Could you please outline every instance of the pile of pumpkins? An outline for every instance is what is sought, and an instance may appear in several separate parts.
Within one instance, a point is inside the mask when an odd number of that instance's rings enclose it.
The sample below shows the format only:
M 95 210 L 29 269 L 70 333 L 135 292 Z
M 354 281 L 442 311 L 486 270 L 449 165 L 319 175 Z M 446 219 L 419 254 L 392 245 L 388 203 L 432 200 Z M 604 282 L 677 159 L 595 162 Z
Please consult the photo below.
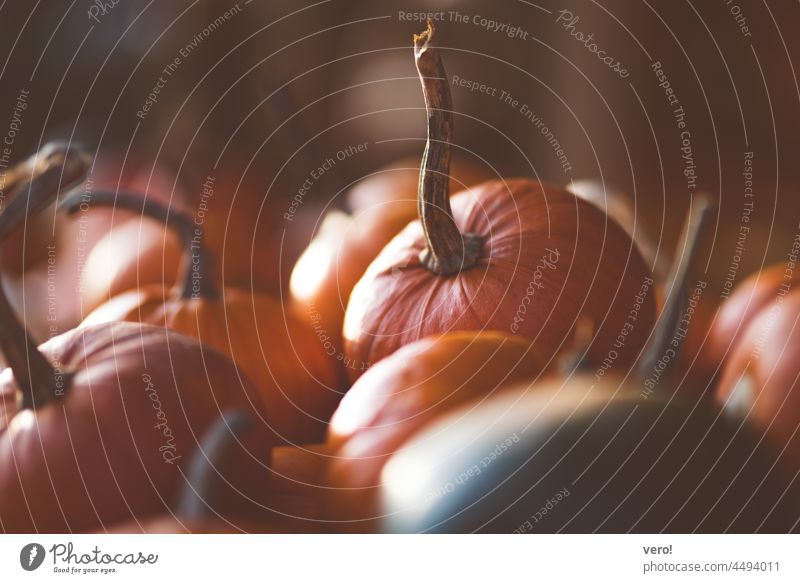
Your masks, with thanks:
M 794 288 L 794 265 L 776 265 L 752 276 L 715 312 L 692 296 L 703 240 L 714 205 L 707 197 L 694 196 L 678 251 L 670 266 L 636 227 L 630 208 L 585 184 L 570 191 L 529 178 L 489 179 L 482 167 L 451 158 L 453 106 L 432 25 L 414 39 L 414 55 L 427 108 L 428 138 L 422 161 L 401 161 L 367 177 L 347 194 L 347 211 L 329 211 L 291 273 L 289 298 L 227 284 L 214 260 L 220 253 L 186 213 L 151 192 L 82 190 L 93 161 L 75 145 L 52 143 L 7 174 L 8 202 L 0 215 L 0 241 L 10 246 L 23 223 L 54 201 L 66 216 L 120 209 L 139 214 L 154 243 L 114 249 L 113 286 L 105 279 L 80 325 L 37 346 L 5 292 L 0 291 L 0 349 L 8 368 L 0 377 L 0 528 L 6 532 L 783 532 L 796 530 L 800 518 L 797 378 L 800 373 L 800 336 L 795 337 L 800 295 Z M 276 252 L 254 249 L 254 265 L 282 260 Z M 101 277 L 113 267 L 102 263 L 83 267 Z M 89 262 L 109 259 L 94 253 Z

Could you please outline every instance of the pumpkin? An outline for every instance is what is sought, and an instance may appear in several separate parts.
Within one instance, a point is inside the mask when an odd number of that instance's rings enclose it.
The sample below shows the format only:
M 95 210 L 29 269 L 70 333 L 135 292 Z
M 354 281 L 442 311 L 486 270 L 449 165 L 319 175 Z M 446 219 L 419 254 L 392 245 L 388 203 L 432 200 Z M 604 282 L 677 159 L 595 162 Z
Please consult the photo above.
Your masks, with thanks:
M 0 216 L 0 237 L 4 241 L 1 253 L 3 270 L 20 273 L 30 266 L 40 262 L 47 254 L 46 246 L 28 244 L 37 237 L 43 239 L 46 227 L 37 220 L 38 215 L 42 208 L 51 202 L 51 194 L 59 189 L 68 190 L 84 180 L 92 160 L 75 146 L 61 142 L 50 142 L 34 155 L 5 172 L 2 191 L 8 200 L 26 195 L 26 189 L 28 205 L 7 205 Z M 31 233 L 27 233 L 27 228 L 31 228 Z
M 782 287 L 788 289 L 800 280 L 800 275 L 796 270 L 788 269 L 785 264 L 776 264 L 755 273 L 744 279 L 722 303 L 717 312 L 707 339 L 702 350 L 702 359 L 716 370 L 721 368 L 721 363 L 725 361 L 736 346 L 748 328 L 749 323 L 757 317 L 762 311 L 771 307 L 775 302 Z
M 150 220 L 131 218 L 108 231 L 107 235 L 96 243 L 88 253 L 79 284 L 81 292 L 81 315 L 85 316 L 111 298 L 130 290 L 153 284 L 171 285 L 177 281 L 182 255 L 182 250 L 176 237 L 164 225 Z
M 760 441 L 760 435 L 725 418 L 708 406 L 693 406 L 657 395 L 644 400 L 638 387 L 618 379 L 596 382 L 590 374 L 510 387 L 479 405 L 471 403 L 431 422 L 385 465 L 381 481 L 381 530 L 390 532 L 591 533 L 657 533 L 790 532 L 800 518 L 800 485 L 793 479 L 798 466 L 784 466 L 777 450 Z
M 329 446 L 325 443 L 300 446 L 280 445 L 273 448 L 271 458 L 270 477 L 268 483 L 266 497 L 269 508 L 283 524 L 284 528 L 289 527 L 294 531 L 325 531 L 328 524 L 324 514 L 324 503 L 328 488 L 325 477 L 330 455 Z
M 352 368 L 352 363 L 343 358 L 342 328 L 347 301 L 353 288 L 380 251 L 397 233 L 417 216 L 416 188 L 418 171 L 409 161 L 386 167 L 364 179 L 348 192 L 347 201 L 352 213 L 348 214 L 335 210 L 326 214 L 314 238 L 298 260 L 292 272 L 290 283 L 290 307 L 295 316 L 304 321 L 310 322 L 329 349 L 342 359 L 346 367 Z M 472 165 L 462 164 L 454 167 L 452 181 L 459 189 L 468 187 L 486 177 Z
M 37 349 L 13 314 L 4 294 L 0 291 L 0 347 L 10 366 L 0 376 L 0 390 L 5 406 L 0 446 L 0 523 L 5 532 L 60 532 L 90 530 L 137 516 L 166 512 L 181 483 L 184 467 L 199 438 L 219 416 L 219 411 L 232 408 L 250 411 L 263 421 L 245 446 L 247 454 L 223 476 L 247 499 L 258 500 L 266 484 L 268 448 L 277 440 L 267 428 L 270 420 L 255 388 L 242 377 L 228 358 L 212 350 L 203 349 L 196 341 L 162 328 L 129 323 L 115 323 L 76 329 L 53 338 Z
M 177 286 L 169 290 L 160 285 L 147 286 L 118 295 L 89 314 L 80 326 L 85 326 L 114 321 L 134 321 L 164 326 L 195 338 L 231 357 L 257 386 L 268 409 L 279 413 L 273 417 L 273 430 L 285 440 L 292 443 L 317 442 L 324 436 L 324 428 L 341 397 L 339 390 L 341 374 L 338 361 L 328 355 L 312 329 L 285 313 L 281 302 L 267 295 L 250 293 L 233 288 L 217 289 L 213 259 L 203 243 L 201 233 L 189 218 L 154 201 L 125 193 L 94 193 L 92 205 L 110 205 L 140 212 L 163 223 L 168 220 L 180 236 L 185 255 L 182 275 Z M 82 202 L 74 196 L 64 200 L 63 207 L 72 213 Z
M 494 394 L 503 392 L 508 386 L 524 383 L 527 388 L 547 364 L 529 343 L 519 338 L 494 332 L 472 333 L 455 333 L 451 332 L 401 348 L 366 372 L 351 388 L 331 421 L 329 441 L 333 455 L 329 472 L 332 489 L 329 506 L 333 517 L 363 530 L 380 530 L 380 479 L 387 460 L 406 450 L 406 446 L 422 428 L 467 403 L 477 408 Z M 690 259 L 676 264 L 669 289 L 673 290 L 647 352 L 639 365 L 644 381 L 668 346 L 672 349 L 672 332 L 680 321 L 690 272 L 697 261 L 698 242 L 711 208 L 709 201 L 701 197 L 688 217 L 684 236 Z M 572 347 L 573 355 L 560 363 L 560 368 L 570 375 L 566 381 L 576 386 L 590 387 L 596 384 L 614 386 L 620 382 L 618 372 L 606 371 L 591 365 L 587 355 L 592 335 L 591 322 L 582 317 L 576 327 L 577 346 Z M 584 371 L 577 375 L 572 375 L 572 367 Z M 554 380 L 544 380 L 541 384 L 554 384 Z M 580 380 L 572 383 L 571 376 L 579 376 Z
M 149 279 L 167 277 L 177 262 L 171 266 L 166 262 L 174 260 L 168 251 L 176 245 L 161 226 L 139 220 L 132 226 L 135 214 L 123 210 L 101 209 L 90 210 L 87 204 L 81 211 L 77 220 L 69 220 L 54 208 L 48 208 L 38 214 L 29 213 L 28 221 L 43 219 L 49 225 L 48 232 L 30 244 L 46 248 L 47 260 L 40 265 L 28 266 L 18 281 L 8 281 L 25 288 L 25 317 L 31 332 L 39 336 L 53 335 L 53 325 L 59 333 L 74 327 L 99 303 L 108 299 L 110 293 L 137 286 L 137 263 L 126 258 L 151 249 L 158 251 L 149 255 L 138 275 L 142 284 Z M 153 196 L 165 200 L 180 197 L 180 191 L 167 189 L 172 187 L 159 167 L 147 172 L 114 156 L 107 156 L 95 161 L 82 189 L 86 200 L 93 192 L 114 191 L 128 187 L 138 190 L 149 185 Z M 49 296 L 54 288 L 59 300 L 53 305 Z M 131 267 L 130 276 L 124 286 L 122 274 Z M 113 246 L 116 253 L 111 261 L 108 246 Z
M 800 436 L 797 430 L 800 419 L 800 333 L 800 291 L 793 290 L 776 295 L 759 310 L 746 312 L 743 329 L 737 333 L 725 359 L 715 393 L 716 401 L 733 419 L 744 420 L 766 434 L 773 444 L 787 451 L 785 455 L 795 462 L 800 461 Z
M 326 516 L 353 530 L 372 530 L 377 506 L 375 497 L 382 467 L 390 456 L 428 420 L 474 398 L 485 397 L 511 383 L 535 378 L 547 364 L 524 339 L 496 332 L 452 332 L 426 338 L 405 346 L 377 364 L 358 379 L 344 398 L 331 421 L 328 434 L 328 446 L 331 453 L 327 480 L 330 490 L 326 506 Z
M 635 207 L 625 193 L 599 180 L 588 180 L 581 180 L 573 181 L 565 188 L 577 196 L 593 204 L 605 212 L 618 223 L 635 242 L 643 258 L 653 273 L 658 282 L 663 282 L 669 274 L 669 264 L 668 259 L 663 252 L 659 254 L 659 247 L 653 240 L 636 214 Z
M 252 430 L 253 420 L 241 410 L 224 413 L 207 432 L 203 438 L 197 451 L 193 453 L 188 469 L 185 483 L 180 490 L 174 513 L 134 520 L 113 526 L 103 531 L 112 533 L 175 534 L 258 533 L 274 533 L 297 532 L 302 526 L 278 517 L 256 520 L 243 511 L 235 516 L 220 511 L 219 507 L 228 505 L 229 496 L 237 497 L 241 495 L 221 479 L 221 468 L 229 467 L 239 450 L 239 442 Z
M 128 290 L 151 284 L 173 284 L 177 279 L 182 254 L 179 242 L 163 224 L 146 220 L 134 213 L 123 209 L 93 208 L 87 203 L 75 213 L 81 220 L 69 222 L 64 239 L 70 234 L 75 238 L 73 231 L 84 229 L 90 233 L 90 240 L 86 242 L 79 279 L 81 318 L 113 296 Z M 97 192 L 141 192 L 163 204 L 184 204 L 186 193 L 163 166 L 155 165 L 150 169 L 134 166 L 121 173 L 117 170 L 122 164 L 112 156 L 93 170 L 91 184 L 86 188 L 84 200 L 89 202 Z M 68 251 L 69 244 L 74 241 L 64 241 Z
M 427 31 L 415 37 L 415 56 L 428 112 L 428 139 L 420 173 L 419 206 L 421 220 L 408 225 L 380 253 L 353 290 L 348 303 L 344 326 L 345 353 L 352 378 L 402 346 L 425 336 L 448 331 L 494 329 L 520 335 L 534 341 L 547 360 L 569 345 L 569 334 L 581 313 L 598 325 L 590 356 L 599 363 L 614 349 L 616 367 L 630 363 L 649 334 L 655 317 L 653 279 L 633 242 L 623 229 L 595 206 L 566 191 L 527 178 L 490 181 L 450 198 L 448 177 L 452 126 L 452 103 L 446 76 L 438 50 L 432 44 L 434 29 L 430 24 Z M 614 345 L 625 329 L 627 339 Z M 636 311 L 635 323 L 628 319 Z
M 666 288 L 670 292 L 662 316 L 636 369 L 628 376 L 615 372 L 599 377 L 583 358 L 569 375 L 555 375 L 533 382 L 519 383 L 482 400 L 475 400 L 432 420 L 400 449 L 383 468 L 379 493 L 381 529 L 391 532 L 737 532 L 786 532 L 794 529 L 800 516 L 800 486 L 794 479 L 800 463 L 786 464 L 779 450 L 764 442 L 759 434 L 723 417 L 708 404 L 682 401 L 672 368 L 662 363 L 681 352 L 679 329 L 690 292 L 692 272 L 697 264 L 700 237 L 711 213 L 710 201 L 702 198 L 694 203 L 683 235 L 689 258 L 674 265 Z

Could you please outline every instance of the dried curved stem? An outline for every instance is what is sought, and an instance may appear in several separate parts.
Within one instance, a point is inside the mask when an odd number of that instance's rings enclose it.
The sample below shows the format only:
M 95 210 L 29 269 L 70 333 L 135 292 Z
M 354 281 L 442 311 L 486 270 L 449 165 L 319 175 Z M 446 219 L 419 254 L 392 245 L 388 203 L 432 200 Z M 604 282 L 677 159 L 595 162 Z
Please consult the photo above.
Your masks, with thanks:
M 202 232 L 186 214 L 172 209 L 143 194 L 128 192 L 95 191 L 91 193 L 88 201 L 78 192 L 64 199 L 59 207 L 69 214 L 75 214 L 86 204 L 95 207 L 103 207 L 120 208 L 141 214 L 171 227 L 177 232 L 185 252 L 183 272 L 179 279 L 180 296 L 185 299 L 200 298 L 212 300 L 219 298 L 219 291 L 214 281 L 214 270 L 213 257 L 202 242 Z M 200 276 L 195 283 L 193 275 L 196 271 Z
M 213 518 L 213 509 L 211 505 L 217 496 L 217 487 L 219 483 L 220 468 L 225 462 L 238 440 L 250 430 L 252 425 L 250 417 L 242 411 L 233 411 L 224 414 L 207 432 L 202 438 L 198 451 L 192 456 L 186 478 L 186 482 L 179 497 L 176 513 L 180 520 L 199 522 Z
M 637 375 L 640 380 L 645 380 L 668 350 L 688 304 L 690 280 L 698 262 L 705 227 L 715 211 L 716 206 L 708 195 L 702 193 L 693 197 L 685 222 L 679 248 L 685 250 L 685 259 L 674 262 L 666 287 L 669 293 L 658 322 L 638 364 Z
M 429 20 L 427 30 L 418 35 L 414 35 L 414 52 L 416 65 L 421 82 L 427 111 L 427 140 L 421 166 L 418 190 L 419 212 L 427 244 L 420 257 L 424 266 L 438 275 L 446 276 L 456 274 L 473 266 L 480 258 L 483 245 L 483 239 L 475 233 L 462 234 L 455 223 L 450 203 L 450 165 L 453 128 L 452 100 L 444 67 L 438 50 L 432 43 L 434 32 L 433 24 Z
M 19 226 L 29 214 L 38 212 L 56 199 L 61 189 L 72 188 L 84 180 L 92 161 L 81 149 L 60 143 L 52 143 L 47 145 L 38 153 L 12 170 L 11 174 L 12 184 L 15 194 L 0 216 L 0 243 Z M 65 395 L 69 385 L 69 374 L 56 369 L 39 350 L 18 318 L 3 289 L 0 276 L 0 349 L 14 374 L 19 391 L 19 404 L 22 409 L 36 408 Z

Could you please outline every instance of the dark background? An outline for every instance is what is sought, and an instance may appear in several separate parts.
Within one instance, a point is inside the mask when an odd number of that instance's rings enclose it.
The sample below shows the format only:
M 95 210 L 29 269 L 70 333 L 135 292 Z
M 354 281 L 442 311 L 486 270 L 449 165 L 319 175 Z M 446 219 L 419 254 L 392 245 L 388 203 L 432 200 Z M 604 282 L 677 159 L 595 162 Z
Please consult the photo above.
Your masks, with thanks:
M 420 156 L 424 134 L 423 104 L 412 56 L 411 35 L 425 26 L 398 20 L 398 11 L 451 10 L 519 25 L 529 33 L 529 40 L 513 39 L 472 24 L 441 23 L 438 32 L 448 72 L 508 91 L 544 118 L 567 154 L 573 169 L 566 175 L 548 143 L 527 120 L 495 98 L 454 88 L 457 144 L 501 176 L 536 175 L 557 185 L 579 178 L 601 178 L 629 193 L 642 223 L 670 254 L 691 195 L 684 176 L 679 132 L 650 63 L 660 61 L 686 112 L 700 187 L 721 197 L 709 277 L 718 286 L 731 265 L 743 212 L 743 152 L 754 152 L 754 215 L 736 281 L 763 264 L 784 259 L 800 221 L 797 187 L 800 181 L 799 92 L 794 60 L 800 58 L 800 4 L 791 0 L 738 2 L 752 36 L 744 37 L 726 0 L 702 2 L 588 1 L 551 2 L 430 0 L 394 2 L 253 0 L 201 41 L 169 80 L 145 121 L 136 116 L 163 68 L 209 24 L 236 3 L 224 1 L 172 2 L 120 1 L 95 23 L 87 16 L 92 2 L 8 0 L 0 7 L 0 129 L 4 129 L 20 89 L 30 90 L 30 105 L 13 146 L 13 159 L 22 159 L 49 138 L 76 139 L 98 154 L 98 160 L 125 160 L 121 170 L 163 168 L 174 182 L 176 204 L 195 205 L 207 173 L 221 175 L 216 199 L 241 206 L 252 219 L 252 235 L 267 241 L 287 228 L 280 218 L 303 180 L 317 164 L 346 145 L 369 141 L 368 152 L 342 162 L 313 186 L 302 206 L 310 221 L 294 235 L 307 240 L 324 204 L 339 204 L 338 192 L 355 180 L 404 155 Z M 598 45 L 626 65 L 630 78 L 621 79 L 554 21 L 562 7 L 581 17 L 576 29 L 594 33 Z

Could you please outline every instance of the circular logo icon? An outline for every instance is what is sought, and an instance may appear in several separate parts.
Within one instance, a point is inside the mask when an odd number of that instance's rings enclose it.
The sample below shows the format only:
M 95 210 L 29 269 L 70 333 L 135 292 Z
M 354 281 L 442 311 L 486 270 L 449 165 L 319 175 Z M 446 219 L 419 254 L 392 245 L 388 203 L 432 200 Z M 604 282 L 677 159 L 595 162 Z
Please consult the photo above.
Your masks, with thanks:
M 32 571 L 41 566 L 45 558 L 45 550 L 43 546 L 37 543 L 30 543 L 23 547 L 20 553 L 20 563 L 23 569 L 27 571 Z

